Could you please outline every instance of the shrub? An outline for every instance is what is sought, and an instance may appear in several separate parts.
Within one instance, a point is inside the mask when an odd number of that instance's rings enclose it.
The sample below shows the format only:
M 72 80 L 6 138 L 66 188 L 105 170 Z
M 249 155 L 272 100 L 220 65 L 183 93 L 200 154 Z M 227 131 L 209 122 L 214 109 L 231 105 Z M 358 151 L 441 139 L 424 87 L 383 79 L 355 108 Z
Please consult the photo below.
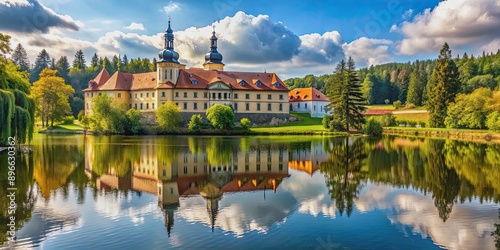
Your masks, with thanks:
M 342 132 L 346 130 L 343 124 L 340 122 L 334 119 L 330 120 L 329 128 L 331 130 L 329 131 Z
M 500 131 L 500 112 L 496 111 L 491 113 L 487 116 L 487 120 L 486 125 L 488 128 L 488 129 L 496 131 Z
M 413 103 L 407 103 L 405 106 L 406 109 L 412 109 L 416 107 Z
M 66 125 L 73 124 L 74 124 L 74 117 L 72 116 L 67 116 L 62 119 L 62 124 Z
M 383 129 L 380 123 L 375 118 L 371 117 L 370 117 L 364 126 L 363 130 L 365 134 L 372 136 L 378 136 L 382 135 Z
M 397 109 L 403 108 L 401 107 L 403 106 L 401 101 L 399 100 L 393 102 L 393 106 Z
M 330 129 L 330 121 L 332 120 L 332 116 L 328 115 L 325 115 L 322 120 L 322 124 L 325 129 Z
M 385 99 L 385 101 L 384 101 L 387 106 L 390 102 L 390 100 L 389 99 Z
M 386 127 L 395 126 L 397 125 L 396 121 L 396 117 L 391 113 L 389 112 L 383 115 L 380 122 L 381 124 L 381 126 Z
M 426 123 L 423 121 L 418 121 L 418 125 L 420 125 L 420 127 L 425 128 L 426 127 Z
M 206 116 L 209 121 L 214 128 L 219 130 L 224 129 L 232 129 L 232 128 L 234 124 L 234 113 L 231 107 L 224 105 L 220 104 L 216 104 L 206 110 Z
M 251 126 L 251 121 L 247 118 L 242 118 L 240 121 L 241 127 L 245 130 L 249 130 Z
M 188 131 L 195 132 L 201 131 L 200 130 L 202 126 L 202 118 L 200 114 L 195 114 L 193 115 L 192 115 L 188 124 Z
M 182 119 L 179 112 L 179 108 L 175 103 L 171 101 L 168 101 L 160 106 L 159 106 L 158 110 L 156 114 L 156 119 L 160 127 L 163 131 L 170 132 L 174 131 L 179 127 L 182 120 Z

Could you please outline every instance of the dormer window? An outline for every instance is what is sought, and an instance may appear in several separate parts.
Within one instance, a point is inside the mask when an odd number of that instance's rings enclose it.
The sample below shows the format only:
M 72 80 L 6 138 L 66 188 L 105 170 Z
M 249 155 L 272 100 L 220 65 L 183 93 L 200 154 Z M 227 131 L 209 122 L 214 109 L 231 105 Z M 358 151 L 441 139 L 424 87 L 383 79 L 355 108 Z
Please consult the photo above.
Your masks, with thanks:
M 255 83 L 257 87 L 258 86 L 262 86 L 260 85 L 262 84 L 260 80 L 259 80 Z
M 303 97 L 304 100 L 307 96 L 307 95 L 306 93 Z
M 295 94 L 298 94 L 299 92 L 300 91 L 295 91 Z
M 278 82 L 275 82 L 274 85 L 274 87 L 278 88 L 280 86 Z
M 247 83 L 243 80 L 242 80 L 238 83 L 242 86 L 243 86 Z
M 191 81 L 193 85 L 199 84 L 198 83 L 198 81 L 194 79 L 192 80 Z
M 190 73 L 189 76 L 191 78 L 194 76 Z

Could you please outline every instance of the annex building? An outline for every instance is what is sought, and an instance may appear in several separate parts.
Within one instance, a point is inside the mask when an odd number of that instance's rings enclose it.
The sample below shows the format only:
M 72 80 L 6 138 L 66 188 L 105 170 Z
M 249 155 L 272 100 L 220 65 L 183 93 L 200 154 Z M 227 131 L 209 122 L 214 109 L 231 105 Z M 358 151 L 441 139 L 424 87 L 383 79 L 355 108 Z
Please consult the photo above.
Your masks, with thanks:
M 214 31 L 210 41 L 210 50 L 205 56 L 205 61 L 202 68 L 194 68 L 186 69 L 186 65 L 182 64 L 178 61 L 179 55 L 174 49 L 174 37 L 169 20 L 167 29 L 164 38 L 164 48 L 159 54 L 156 72 L 132 74 L 118 71 L 111 75 L 104 69 L 93 79 L 89 83 L 89 87 L 84 90 L 85 114 L 92 114 L 92 97 L 105 94 L 114 98 L 115 105 L 125 104 L 128 108 L 134 108 L 140 111 L 146 117 L 154 119 L 157 108 L 167 101 L 173 101 L 179 106 L 181 114 L 188 115 L 196 113 L 205 113 L 206 109 L 215 104 L 225 104 L 231 106 L 235 113 L 235 118 L 250 117 L 252 113 L 261 116 L 267 114 L 272 116 L 289 113 L 288 96 L 289 90 L 275 73 L 261 72 L 246 72 L 224 71 L 223 56 L 217 50 L 217 38 Z

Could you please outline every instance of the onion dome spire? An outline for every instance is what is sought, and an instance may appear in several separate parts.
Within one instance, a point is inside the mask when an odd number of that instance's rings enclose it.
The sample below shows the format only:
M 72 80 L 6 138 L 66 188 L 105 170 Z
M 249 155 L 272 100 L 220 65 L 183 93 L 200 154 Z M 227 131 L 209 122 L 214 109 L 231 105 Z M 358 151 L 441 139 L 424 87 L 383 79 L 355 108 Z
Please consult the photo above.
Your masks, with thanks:
M 178 61 L 179 55 L 174 49 L 174 36 L 173 31 L 171 27 L 171 21 L 169 16 L 168 27 L 165 34 L 164 35 L 164 48 L 159 54 L 160 62 L 170 62 L 179 63 Z

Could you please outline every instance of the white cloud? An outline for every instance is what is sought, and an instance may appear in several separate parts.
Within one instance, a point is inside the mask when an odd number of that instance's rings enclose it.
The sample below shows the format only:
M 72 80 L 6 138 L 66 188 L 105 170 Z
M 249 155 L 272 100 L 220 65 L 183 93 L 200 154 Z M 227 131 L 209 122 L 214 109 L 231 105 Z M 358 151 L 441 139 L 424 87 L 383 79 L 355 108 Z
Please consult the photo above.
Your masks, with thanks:
M 389 62 L 391 59 L 388 51 L 389 45 L 392 45 L 393 41 L 382 39 L 374 39 L 362 37 L 352 42 L 343 45 L 344 50 L 347 57 L 352 57 L 357 64 L 358 68 L 361 66 L 367 66 L 379 64 Z
M 132 30 L 145 30 L 144 25 L 141 23 L 132 22 L 129 26 L 124 27 L 125 29 Z
M 403 191 L 390 185 L 369 183 L 361 193 L 358 200 L 355 200 L 356 207 L 362 212 L 366 212 L 376 210 L 383 210 L 387 211 L 387 218 L 394 224 L 399 224 L 411 227 L 414 234 L 420 234 L 424 238 L 430 237 L 436 245 L 449 249 L 494 249 L 493 237 L 488 236 L 494 229 L 492 221 L 497 219 L 498 213 L 498 206 L 493 203 L 483 203 L 480 207 L 476 204 L 455 204 L 445 224 L 439 216 L 439 213 L 430 195 L 423 195 L 422 193 L 410 190 Z
M 406 55 L 412 55 L 421 52 L 434 52 L 439 50 L 446 41 L 453 47 L 470 46 L 476 44 L 483 44 L 495 39 L 500 38 L 499 26 L 500 20 L 500 1 L 496 0 L 479 0 L 475 1 L 463 0 L 455 0 L 451 1 L 442 1 L 433 10 L 427 9 L 422 13 L 416 15 L 411 22 L 404 22 L 401 26 L 401 30 L 404 36 L 399 45 L 399 52 Z
M 404 20 L 408 19 L 412 17 L 414 11 L 412 10 L 414 9 L 410 9 L 406 11 L 404 12 L 406 13 L 403 13 L 402 17 Z
M 390 32 L 396 32 L 400 29 L 396 26 L 398 25 L 393 24 L 390 29 Z
M 170 1 L 169 4 L 163 7 L 163 11 L 168 14 L 170 14 L 174 12 L 179 11 L 181 9 L 181 5 L 180 4 L 176 2 Z

